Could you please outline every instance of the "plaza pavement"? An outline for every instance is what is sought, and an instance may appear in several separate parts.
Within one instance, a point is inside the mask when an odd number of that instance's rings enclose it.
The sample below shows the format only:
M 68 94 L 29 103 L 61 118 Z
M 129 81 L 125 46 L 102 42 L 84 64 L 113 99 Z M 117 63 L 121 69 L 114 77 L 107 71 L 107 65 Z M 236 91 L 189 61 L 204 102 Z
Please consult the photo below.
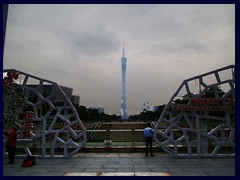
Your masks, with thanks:
M 144 154 L 138 153 L 80 153 L 68 159 L 36 159 L 37 164 L 31 167 L 21 167 L 23 159 L 16 159 L 14 164 L 7 164 L 8 160 L 7 158 L 3 158 L 3 176 L 235 176 L 235 158 L 172 158 L 164 154 L 156 153 L 154 157 L 148 156 L 146 158 Z

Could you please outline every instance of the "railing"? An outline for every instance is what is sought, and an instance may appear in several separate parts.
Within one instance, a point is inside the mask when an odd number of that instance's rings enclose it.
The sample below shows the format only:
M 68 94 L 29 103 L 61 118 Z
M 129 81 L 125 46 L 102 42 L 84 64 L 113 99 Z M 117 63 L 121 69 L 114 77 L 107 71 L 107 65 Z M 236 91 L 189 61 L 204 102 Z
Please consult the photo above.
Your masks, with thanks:
M 120 129 L 122 130 L 116 129 L 111 129 L 107 130 L 87 130 L 87 132 L 94 132 L 95 134 L 95 138 L 93 139 L 88 139 L 90 140 L 86 142 L 85 147 L 88 148 L 92 147 L 95 148 L 99 147 L 116 148 L 141 148 L 145 147 L 145 139 L 143 135 L 143 129 Z M 158 145 L 154 142 L 153 141 L 153 146 L 155 147 Z
M 87 139 L 87 141 L 94 139 L 94 138 L 96 134 L 96 130 L 98 130 L 101 126 L 102 122 L 98 122 L 94 123 L 92 130 L 93 129 L 92 131 L 87 131 L 91 133 L 90 134 Z
M 143 136 L 143 129 L 107 129 L 109 130 L 103 129 L 105 130 L 87 130 L 87 134 L 95 133 L 95 138 L 91 140 L 88 136 L 89 141 L 86 142 L 83 147 L 83 152 L 145 152 L 145 139 Z M 19 139 L 17 145 L 17 149 L 16 156 L 21 155 L 24 151 L 27 155 L 31 151 L 33 155 L 41 155 L 41 137 L 38 142 L 36 139 L 34 141 L 30 140 L 23 140 Z M 178 142 L 177 147 L 172 143 L 165 144 L 170 156 L 172 156 L 172 154 L 177 148 L 181 155 L 187 152 L 189 147 L 186 143 L 177 137 L 175 137 Z M 208 143 L 210 142 L 200 141 L 203 145 L 203 149 L 206 154 L 212 152 L 216 145 L 214 142 Z M 234 153 L 234 148 L 233 150 L 229 144 L 220 149 L 221 153 L 224 154 Z M 197 154 L 197 141 L 193 139 L 190 141 L 192 154 Z M 64 146 L 59 142 L 55 150 L 55 155 L 61 154 L 64 148 Z M 153 139 L 153 146 L 154 150 L 158 152 L 162 151 L 159 144 L 157 144 Z M 50 151 L 51 141 L 47 139 L 46 144 L 46 148 L 47 152 Z M 67 148 L 71 149 L 75 147 L 69 145 Z M 180 130 L 176 129 L 175 128 L 174 133 L 176 133 Z M 165 129 L 160 129 L 163 131 Z M 64 134 L 67 136 L 67 133 Z

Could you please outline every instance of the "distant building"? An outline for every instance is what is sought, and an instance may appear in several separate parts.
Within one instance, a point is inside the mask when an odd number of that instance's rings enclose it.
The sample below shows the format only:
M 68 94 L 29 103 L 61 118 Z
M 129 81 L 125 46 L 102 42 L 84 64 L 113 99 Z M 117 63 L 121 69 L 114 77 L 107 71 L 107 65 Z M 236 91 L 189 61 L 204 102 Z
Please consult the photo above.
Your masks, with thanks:
M 80 102 L 80 96 L 72 95 L 71 98 L 71 102 L 74 104 L 72 105 L 76 105 L 79 106 Z
M 121 99 L 121 107 L 120 111 L 121 119 L 126 119 L 124 120 L 128 119 L 127 101 L 126 94 L 126 70 L 127 58 L 125 57 L 124 46 L 123 47 L 123 56 L 121 57 L 122 73 L 122 84 Z
M 72 104 L 78 106 L 80 102 L 80 96 L 72 95 L 73 91 L 73 88 L 66 87 L 64 86 L 60 86 L 63 91 L 66 95 L 71 101 Z M 52 89 L 52 85 L 44 85 L 42 89 L 39 89 L 39 93 L 43 95 L 43 97 L 46 97 L 51 96 L 52 92 L 54 89 L 53 87 Z M 53 103 L 60 103 L 60 105 L 63 101 L 62 97 L 60 93 L 60 92 L 55 90 L 56 91 L 54 97 L 51 98 Z M 37 95 L 32 92 L 29 94 L 29 98 L 32 99 L 38 98 L 37 97 Z M 35 88 L 39 85 L 26 85 L 29 87 Z
M 150 111 L 157 112 L 155 111 L 159 110 L 159 106 L 151 106 Z
M 92 105 L 88 108 L 94 111 L 97 111 L 98 113 L 99 114 L 104 113 L 104 108 L 105 110 L 104 106 L 100 105 L 97 107 L 93 105 Z
M 143 105 L 143 112 L 149 111 L 153 111 L 154 112 L 158 110 L 159 110 L 159 106 L 150 106 L 150 102 L 145 102 Z
M 104 106 L 99 105 L 98 110 L 99 114 L 104 113 Z
M 150 103 L 149 102 L 145 102 L 144 104 L 143 102 L 143 112 L 145 112 L 150 110 Z

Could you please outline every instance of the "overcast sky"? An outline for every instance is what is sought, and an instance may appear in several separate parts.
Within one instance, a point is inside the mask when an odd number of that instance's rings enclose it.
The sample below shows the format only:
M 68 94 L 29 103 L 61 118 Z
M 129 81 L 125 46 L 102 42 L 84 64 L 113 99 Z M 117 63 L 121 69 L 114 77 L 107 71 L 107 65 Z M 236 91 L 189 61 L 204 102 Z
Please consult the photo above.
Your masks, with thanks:
M 151 105 L 167 104 L 170 98 L 185 79 L 235 63 L 235 5 L 228 4 L 198 5 L 166 5 L 160 4 L 142 5 L 132 4 L 108 5 L 104 4 L 92 5 L 64 5 L 25 5 L 9 5 L 8 19 L 3 66 L 3 69 L 14 68 L 36 76 L 54 81 L 61 85 L 74 88 L 73 95 L 80 95 L 80 104 L 88 107 L 92 105 L 103 105 L 106 113 L 119 114 L 120 110 L 121 90 L 121 60 L 124 40 L 125 52 L 127 59 L 126 90 L 129 114 L 136 114 L 142 111 L 143 103 L 149 101 Z

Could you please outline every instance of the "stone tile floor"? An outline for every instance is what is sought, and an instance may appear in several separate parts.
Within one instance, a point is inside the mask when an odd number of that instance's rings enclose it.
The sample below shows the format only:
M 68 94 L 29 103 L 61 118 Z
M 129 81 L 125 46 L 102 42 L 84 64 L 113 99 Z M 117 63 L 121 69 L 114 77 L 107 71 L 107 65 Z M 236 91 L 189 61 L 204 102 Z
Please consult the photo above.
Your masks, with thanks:
M 144 154 L 136 153 L 80 153 L 68 159 L 36 159 L 37 164 L 31 167 L 21 167 L 23 159 L 16 159 L 14 164 L 7 164 L 8 159 L 4 158 L 3 161 L 3 176 L 235 176 L 235 158 L 183 158 L 185 159 L 177 158 L 172 158 L 166 155 L 156 153 L 154 157 L 149 156 L 145 158 Z

